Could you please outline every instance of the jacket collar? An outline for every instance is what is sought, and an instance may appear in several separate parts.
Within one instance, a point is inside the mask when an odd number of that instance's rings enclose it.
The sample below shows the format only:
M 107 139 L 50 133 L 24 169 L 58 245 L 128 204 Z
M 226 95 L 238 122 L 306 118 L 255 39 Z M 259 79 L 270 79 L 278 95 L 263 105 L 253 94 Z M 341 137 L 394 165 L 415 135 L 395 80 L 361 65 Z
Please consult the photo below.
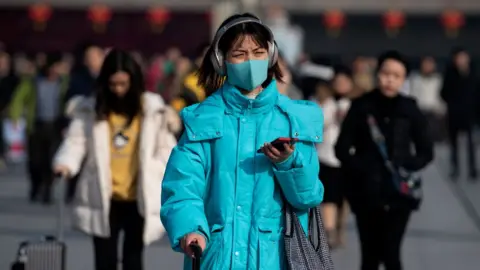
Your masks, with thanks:
M 219 91 L 225 103 L 226 108 L 226 112 L 231 114 L 238 115 L 247 113 L 254 114 L 261 114 L 270 111 L 276 104 L 278 99 L 279 93 L 277 89 L 276 82 L 275 80 L 272 80 L 268 86 L 254 99 L 250 99 L 241 94 L 241 93 L 238 89 L 227 82 L 226 81 L 222 88 Z

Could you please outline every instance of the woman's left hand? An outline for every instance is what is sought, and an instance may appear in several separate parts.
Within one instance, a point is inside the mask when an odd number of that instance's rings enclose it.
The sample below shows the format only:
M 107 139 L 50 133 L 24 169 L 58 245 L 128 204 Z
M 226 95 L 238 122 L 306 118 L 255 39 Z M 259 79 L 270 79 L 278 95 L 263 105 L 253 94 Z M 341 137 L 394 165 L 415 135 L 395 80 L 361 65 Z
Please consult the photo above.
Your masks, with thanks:
M 263 147 L 262 148 L 263 153 L 274 163 L 280 163 L 286 160 L 291 156 L 295 149 L 295 145 L 293 145 L 286 143 L 284 145 L 284 151 L 279 150 L 269 143 L 265 143 Z

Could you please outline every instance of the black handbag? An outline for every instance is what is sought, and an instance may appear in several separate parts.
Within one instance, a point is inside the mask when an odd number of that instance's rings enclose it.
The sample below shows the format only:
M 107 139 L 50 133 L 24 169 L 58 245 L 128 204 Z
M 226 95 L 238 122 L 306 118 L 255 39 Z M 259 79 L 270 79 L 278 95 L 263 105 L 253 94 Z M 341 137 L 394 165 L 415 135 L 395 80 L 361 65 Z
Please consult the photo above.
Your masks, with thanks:
M 377 124 L 376 119 L 371 115 L 367 115 L 368 119 L 367 120 L 371 135 L 373 140 L 376 145 L 379 152 L 384 160 L 385 166 L 392 176 L 391 178 L 394 185 L 399 194 L 404 197 L 412 201 L 412 202 L 417 207 L 423 197 L 422 182 L 421 175 L 417 172 L 412 172 L 400 167 L 396 167 L 391 161 L 388 154 L 387 147 L 385 142 L 385 138 Z
M 284 240 L 286 257 L 288 268 L 290 270 L 333 270 L 334 267 L 326 234 L 324 228 L 320 210 L 320 206 L 318 206 L 309 210 L 309 221 L 308 238 L 306 235 L 296 213 L 288 203 L 284 199 L 285 205 L 285 231 Z

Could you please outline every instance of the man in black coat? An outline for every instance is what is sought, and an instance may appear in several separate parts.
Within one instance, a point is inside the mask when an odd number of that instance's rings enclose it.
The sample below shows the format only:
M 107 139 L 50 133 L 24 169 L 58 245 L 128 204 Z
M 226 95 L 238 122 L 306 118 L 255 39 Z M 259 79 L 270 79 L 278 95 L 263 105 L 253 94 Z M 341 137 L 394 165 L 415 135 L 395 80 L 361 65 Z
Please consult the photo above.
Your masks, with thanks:
M 66 105 L 74 97 L 80 96 L 87 97 L 91 96 L 94 93 L 96 85 L 96 79 L 101 69 L 105 54 L 104 50 L 97 46 L 91 44 L 87 44 L 82 46 L 76 60 L 76 67 L 72 70 L 70 78 L 69 87 L 65 97 Z M 74 196 L 78 179 L 78 174 L 69 181 L 66 198 L 67 202 L 71 202 Z
M 473 140 L 473 129 L 475 121 L 476 111 L 476 102 L 478 97 L 479 83 L 470 60 L 469 54 L 463 49 L 458 48 L 453 50 L 451 58 L 451 62 L 448 66 L 445 73 L 443 86 L 441 90 L 441 96 L 447 106 L 447 118 L 449 137 L 451 152 L 451 177 L 455 180 L 459 175 L 458 152 L 458 136 L 460 132 L 465 132 L 467 136 L 467 144 L 469 171 L 469 175 L 472 180 L 477 179 L 477 174 L 475 148 Z

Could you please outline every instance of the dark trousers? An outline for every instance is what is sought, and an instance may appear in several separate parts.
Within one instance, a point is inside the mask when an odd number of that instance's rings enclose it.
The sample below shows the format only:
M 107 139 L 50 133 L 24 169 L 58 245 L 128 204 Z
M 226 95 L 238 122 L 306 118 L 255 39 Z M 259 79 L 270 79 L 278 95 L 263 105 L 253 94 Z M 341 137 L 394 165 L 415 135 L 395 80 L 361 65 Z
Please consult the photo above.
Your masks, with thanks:
M 468 127 L 464 129 L 457 128 L 453 125 L 450 125 L 449 130 L 449 140 L 451 149 L 451 154 L 450 158 L 451 164 L 454 170 L 458 170 L 458 137 L 461 131 L 465 131 L 467 138 L 467 147 L 468 161 L 470 174 L 476 174 L 476 159 L 475 148 L 473 140 L 473 126 Z
M 57 122 L 36 122 L 33 131 L 28 138 L 28 169 L 31 182 L 30 197 L 31 200 L 36 200 L 41 195 L 43 202 L 50 202 L 51 198 L 51 188 L 54 177 L 52 169 L 52 161 L 55 154 L 61 141 L 61 125 Z
M 112 200 L 109 220 L 110 224 L 111 236 L 107 238 L 94 237 L 93 241 L 94 243 L 95 265 L 95 270 L 116 270 L 118 263 L 118 245 L 120 232 L 124 231 L 124 236 L 122 260 L 123 270 L 143 270 L 143 255 L 144 245 L 143 240 L 144 220 L 138 211 L 137 202 L 124 202 Z
M 427 120 L 434 142 L 442 142 L 446 141 L 448 137 L 447 134 L 447 128 L 446 121 L 445 117 L 436 113 L 429 111 L 423 111 L 424 115 L 426 116 Z
M 382 262 L 386 270 L 401 270 L 402 266 L 400 257 L 402 241 L 411 212 L 408 210 L 392 210 L 388 211 L 381 209 L 376 210 L 372 209 L 364 210 L 356 212 L 356 218 L 357 228 L 359 236 L 361 248 L 361 270 L 378 270 Z

